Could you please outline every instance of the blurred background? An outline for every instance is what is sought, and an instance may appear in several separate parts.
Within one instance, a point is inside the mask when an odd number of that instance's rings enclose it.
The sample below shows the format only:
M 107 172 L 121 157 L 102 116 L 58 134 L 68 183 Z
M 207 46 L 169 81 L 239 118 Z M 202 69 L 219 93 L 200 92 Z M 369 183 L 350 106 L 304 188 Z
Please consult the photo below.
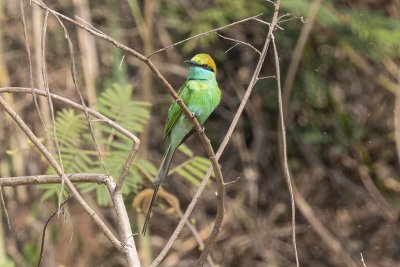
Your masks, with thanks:
M 396 0 L 325 0 L 282 0 L 280 15 L 284 15 L 275 36 L 280 58 L 289 159 L 297 205 L 297 244 L 301 266 L 400 266 L 399 192 L 400 114 L 400 49 L 400 2 Z M 226 187 L 226 217 L 212 256 L 215 266 L 295 266 L 291 235 L 291 214 L 289 194 L 282 170 L 279 149 L 277 82 L 264 78 L 257 83 L 231 140 L 220 160 L 225 181 L 238 181 Z M 78 84 L 88 105 L 116 121 L 141 138 L 141 149 L 124 187 L 125 199 L 134 233 L 139 232 L 143 219 L 143 200 L 148 202 L 148 191 L 162 156 L 163 129 L 167 111 L 172 99 L 144 64 L 102 40 L 97 39 L 72 25 L 65 23 L 74 46 Z M 123 43 L 146 55 L 180 40 L 261 13 L 259 19 L 270 23 L 274 7 L 269 1 L 226 0 L 178 1 L 60 0 L 46 3 L 52 8 L 82 23 L 88 23 Z M 188 71 L 183 61 L 200 52 L 210 53 L 217 63 L 219 84 L 223 91 L 222 103 L 204 126 L 216 151 L 227 131 L 260 57 L 254 50 L 211 33 L 154 55 L 151 59 L 177 90 L 185 80 Z M 39 256 L 41 234 L 45 221 L 57 207 L 58 185 L 2 188 L 11 224 L 11 231 L 1 208 L 0 266 L 35 266 Z M 185 210 L 209 165 L 198 137 L 191 137 L 174 158 L 165 194 L 158 199 L 147 237 L 136 236 L 143 266 L 148 266 L 165 244 L 180 218 L 180 210 Z M 67 205 L 69 216 L 53 220 L 48 230 L 43 266 L 125 266 L 124 258 L 111 245 L 80 206 L 73 200 Z M 19 2 L 0 0 L 0 87 L 15 86 L 30 87 L 29 68 Z M 83 114 L 55 101 L 56 127 L 66 172 L 102 172 Z M 46 174 L 54 172 L 4 110 L 0 110 L 0 177 Z M 192 230 L 185 228 L 161 266 L 192 266 L 200 253 L 193 235 L 194 230 L 204 241 L 209 237 L 216 211 L 215 186 L 212 181 L 201 198 L 191 218 Z M 71 60 L 63 29 L 50 13 L 45 40 L 45 60 L 50 91 L 80 103 L 70 74 Z M 44 11 L 28 1 L 23 1 L 35 88 L 44 89 L 42 49 Z M 96 136 L 103 152 L 107 169 L 116 177 L 130 148 L 130 142 L 100 123 L 95 123 Z M 45 144 L 47 137 L 30 94 L 1 94 Z M 221 35 L 247 42 L 261 50 L 269 27 L 260 21 L 251 20 L 219 31 Z M 106 189 L 99 185 L 83 184 L 78 186 L 90 205 L 112 226 L 115 220 Z M 260 76 L 275 75 L 273 54 L 270 48 Z M 46 99 L 40 99 L 39 103 L 47 128 L 52 125 Z

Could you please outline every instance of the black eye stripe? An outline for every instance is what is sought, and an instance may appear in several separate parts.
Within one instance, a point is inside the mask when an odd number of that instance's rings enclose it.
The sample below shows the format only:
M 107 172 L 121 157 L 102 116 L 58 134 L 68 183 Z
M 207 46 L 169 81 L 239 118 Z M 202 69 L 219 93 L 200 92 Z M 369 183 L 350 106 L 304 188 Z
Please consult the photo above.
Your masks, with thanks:
M 202 67 L 204 69 L 214 72 L 214 70 L 209 66 L 205 64 L 199 66 Z

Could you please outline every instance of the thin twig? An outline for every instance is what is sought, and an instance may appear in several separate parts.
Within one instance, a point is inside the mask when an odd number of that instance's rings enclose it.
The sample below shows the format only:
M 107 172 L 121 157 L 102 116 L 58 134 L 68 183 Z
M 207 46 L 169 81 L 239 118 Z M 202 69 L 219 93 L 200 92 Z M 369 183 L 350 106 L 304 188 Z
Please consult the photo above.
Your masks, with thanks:
M 270 75 L 272 76 L 266 76 L 258 77 L 257 80 L 270 79 L 274 79 L 277 77 L 274 75 Z
M 46 55 L 46 46 L 47 24 L 49 11 L 46 11 L 43 26 L 41 47 L 42 51 L 42 55 L 41 59 L 42 63 L 42 75 L 44 86 L 45 91 L 49 94 L 49 86 L 47 76 L 47 71 L 45 55 Z M 61 172 L 64 173 L 64 168 L 62 159 L 61 154 L 56 128 L 54 109 L 51 96 L 47 98 L 47 99 L 51 117 L 54 142 L 55 147 L 58 158 L 60 164 Z M 58 206 L 60 206 L 62 199 L 62 193 L 64 189 L 65 180 L 64 179 L 65 175 L 61 175 L 61 187 L 58 196 Z
M 304 18 L 304 16 L 297 16 L 287 19 L 283 20 L 279 20 L 279 23 L 282 23 L 298 19 L 304 24 L 308 22 L 308 18 Z M 289 15 L 291 14 L 286 14 Z
M 222 38 L 228 40 L 235 42 L 239 44 L 242 44 L 251 48 L 252 49 L 261 56 L 261 52 L 259 50 L 249 43 L 239 40 L 232 38 L 227 37 L 217 32 L 216 33 L 217 35 Z
M 274 5 L 275 7 L 276 5 L 276 3 L 271 0 L 265 0 L 265 1 L 270 3 Z
M 238 43 L 235 44 L 225 51 L 225 54 L 232 50 L 233 49 L 240 44 Z
M 59 214 L 59 212 L 67 202 L 71 199 L 71 195 L 69 195 L 59 206 L 57 210 L 52 213 L 45 223 L 45 224 L 42 231 L 42 235 L 39 260 L 38 261 L 37 267 L 40 267 L 42 260 L 44 252 L 44 247 L 46 232 L 46 230 L 51 220 L 55 215 Z
M 265 21 L 258 18 L 254 18 L 254 20 L 261 23 L 269 26 L 270 28 L 271 24 L 271 23 Z M 277 24 L 276 26 L 275 24 L 275 28 L 279 29 L 283 31 L 284 29 Z
M 84 23 L 89 27 L 100 34 L 105 35 L 104 33 L 90 24 L 90 23 L 76 15 L 75 16 L 76 18 Z
M 362 251 L 360 254 L 362 265 L 363 263 L 363 267 L 367 267 L 363 257 Z
M 228 182 L 225 183 L 225 187 L 226 186 L 236 183 L 240 178 L 241 177 L 237 177 L 235 180 Z
M 42 124 L 46 134 L 49 145 L 51 141 L 49 131 L 46 124 L 45 123 L 42 112 L 41 112 L 37 99 L 34 89 L 34 82 L 32 65 L 32 61 L 30 49 L 28 39 L 27 33 L 25 16 L 23 0 L 20 0 L 20 6 L 21 18 L 23 27 L 25 43 L 25 46 L 28 57 L 29 67 L 29 73 L 30 85 L 32 93 L 34 104 L 39 116 L 39 118 Z
M 294 249 L 295 256 L 296 262 L 296 266 L 299 267 L 299 261 L 297 248 L 296 237 L 296 229 L 295 208 L 295 203 L 292 186 L 290 173 L 288 163 L 287 155 L 286 132 L 284 120 L 283 108 L 282 101 L 282 94 L 280 78 L 280 73 L 279 58 L 278 53 L 275 42 L 274 36 L 272 33 L 272 43 L 274 52 L 276 75 L 276 79 L 278 91 L 279 113 L 280 121 L 279 121 L 282 140 L 283 150 L 282 152 L 283 156 L 283 160 L 286 179 L 288 186 L 290 194 L 291 205 L 292 215 L 292 241 Z
M 262 13 L 259 14 L 251 17 L 250 17 L 240 20 L 224 26 L 217 28 L 211 30 L 206 32 L 200 33 L 196 35 L 190 37 L 175 43 L 153 52 L 149 55 L 148 54 L 147 58 L 153 57 L 152 56 L 163 51 L 171 48 L 175 46 L 179 45 L 183 43 L 200 37 L 206 35 L 210 33 L 216 32 L 223 29 L 242 23 L 246 21 L 252 20 L 262 15 Z
M 3 192 L 3 188 L 0 183 L 0 195 L 1 201 L 4 211 L 4 213 L 6 217 L 9 230 L 11 231 L 11 225 L 9 216 L 5 201 Z
M 216 154 L 216 160 L 218 160 L 222 154 L 231 137 L 234 130 L 240 118 L 245 106 L 254 87 L 263 64 L 268 50 L 272 34 L 276 26 L 278 13 L 280 5 L 280 0 L 278 0 L 276 4 L 274 14 L 269 31 L 266 38 L 262 53 L 258 62 L 251 80 L 232 121 L 232 122 Z M 164 258 L 169 251 L 172 246 L 174 242 L 177 238 L 197 203 L 197 202 L 205 188 L 211 175 L 212 170 L 213 169 L 209 168 L 205 177 L 201 183 L 181 219 L 167 243 L 163 249 L 151 265 L 151 267 L 159 266 L 158 265 Z

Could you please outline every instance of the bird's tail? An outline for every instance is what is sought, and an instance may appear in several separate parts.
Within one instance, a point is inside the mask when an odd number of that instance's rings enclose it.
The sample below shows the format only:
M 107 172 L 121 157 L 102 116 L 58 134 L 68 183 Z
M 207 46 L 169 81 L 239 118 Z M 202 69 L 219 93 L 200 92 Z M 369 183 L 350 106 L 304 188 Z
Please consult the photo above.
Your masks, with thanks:
M 174 154 L 175 150 L 171 148 L 171 145 L 169 145 L 163 157 L 162 162 L 160 167 L 156 178 L 154 181 L 154 190 L 153 194 L 147 213 L 145 221 L 143 226 L 142 233 L 145 236 L 150 217 L 154 203 L 155 199 L 156 201 L 157 194 L 159 190 L 160 185 L 164 183 L 165 180 L 168 173 L 172 158 Z

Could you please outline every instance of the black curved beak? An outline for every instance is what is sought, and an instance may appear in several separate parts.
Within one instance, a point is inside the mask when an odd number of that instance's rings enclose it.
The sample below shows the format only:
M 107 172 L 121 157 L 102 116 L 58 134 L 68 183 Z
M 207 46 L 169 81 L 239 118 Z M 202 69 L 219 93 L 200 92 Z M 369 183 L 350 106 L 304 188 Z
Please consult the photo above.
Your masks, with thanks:
M 199 64 L 191 60 L 185 60 L 184 63 L 186 63 L 192 66 L 201 66 Z

